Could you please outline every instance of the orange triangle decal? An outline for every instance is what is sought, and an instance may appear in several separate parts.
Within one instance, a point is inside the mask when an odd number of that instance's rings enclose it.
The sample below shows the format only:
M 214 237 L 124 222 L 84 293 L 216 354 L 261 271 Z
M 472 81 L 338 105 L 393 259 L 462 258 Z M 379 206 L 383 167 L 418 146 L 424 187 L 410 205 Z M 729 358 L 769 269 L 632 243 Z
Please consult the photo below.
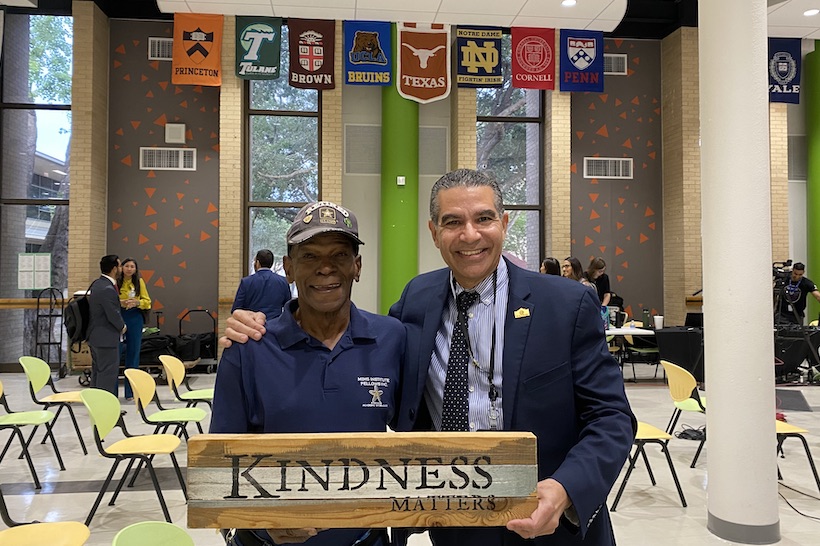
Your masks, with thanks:
M 157 188 L 149 187 L 144 188 L 144 189 L 149 198 L 152 198 Z
M 654 151 L 648 154 L 649 157 L 654 160 L 656 157 L 656 152 Z
M 178 246 L 174 245 L 172 247 L 172 255 L 175 255 L 181 253 L 182 251 Z
M 150 89 L 146 94 L 145 96 L 148 98 L 153 98 L 154 96 L 153 92 Z
M 142 234 L 140 232 L 138 240 L 138 244 L 141 245 L 149 241 L 149 239 Z
M 146 261 L 150 261 L 150 259 L 149 255 L 145 254 L 143 260 Z
M 633 57 L 632 62 L 637 65 L 640 64 L 640 57 Z
M 121 65 L 122 67 L 122 62 L 118 61 L 119 60 L 114 60 L 113 63 L 113 68 L 119 68 Z
M 651 140 L 647 140 L 646 145 L 646 147 L 653 147 L 654 145 L 652 141 Z
M 614 42 L 616 46 L 616 48 L 620 48 L 623 42 L 623 39 L 615 39 Z
M 616 228 L 617 230 L 621 230 L 624 226 L 624 224 L 620 222 L 616 222 Z
M 176 218 L 174 218 L 174 227 L 177 227 L 183 223 L 182 221 Z
M 122 237 L 124 238 L 122 239 L 124 243 L 128 243 L 129 240 L 127 236 L 126 237 Z
M 154 171 L 152 170 L 148 172 L 146 176 L 148 178 L 156 178 L 156 175 Z
M 598 225 L 594 227 L 593 230 L 594 231 L 598 233 L 602 232 L 601 231 L 601 227 L 602 226 Z
M 178 266 L 183 269 L 187 269 L 187 265 L 186 261 L 183 261 L 179 263 Z
M 212 148 L 213 150 L 218 153 L 219 151 L 219 144 L 216 144 L 212 146 Z
M 129 123 L 131 124 L 133 129 L 136 130 L 137 130 L 141 123 L 141 121 L 133 121 L 133 120 Z
M 119 136 L 123 136 L 124 134 L 124 133 L 121 127 L 115 131 L 115 134 Z
M 649 238 L 642 233 L 640 233 L 640 239 L 639 244 L 643 244 L 645 242 L 649 240 Z
M 616 107 L 622 105 L 622 101 L 616 97 L 615 104 Z
M 616 246 L 615 251 L 615 255 L 617 256 L 624 253 L 624 250 L 622 249 L 618 246 Z
M 588 107 L 589 110 L 595 110 L 596 108 L 595 104 L 594 103 L 590 103 Z
M 628 138 L 622 145 L 622 146 L 626 148 L 631 149 L 632 147 L 631 139 Z
M 210 222 L 213 226 L 218 228 L 219 226 L 219 220 L 217 219 Z
M 130 74 L 127 74 L 122 78 L 126 81 L 130 81 L 131 77 L 130 78 Z
M 181 279 L 181 277 L 179 276 L 173 276 L 173 280 L 174 284 L 177 284 Z
M 636 105 L 640 105 L 640 100 L 638 96 L 635 96 L 631 101 L 632 104 Z
M 143 215 L 148 216 L 157 214 L 156 210 L 149 205 L 146 206 L 145 214 Z
M 182 100 L 184 101 L 180 102 L 180 106 L 183 108 L 187 108 L 188 105 L 187 100 Z
M 178 193 L 180 192 L 176 193 L 178 200 L 182 200 L 184 196 L 184 193 Z
M 577 174 L 577 164 L 573 163 L 572 165 L 571 163 L 571 167 L 570 169 L 572 174 Z
M 590 246 L 594 242 L 590 237 L 586 236 L 585 235 L 584 246 Z
M 131 155 L 127 155 L 120 161 L 124 164 L 130 167 L 132 164 L 132 160 Z
M 593 208 L 590 213 L 589 219 L 591 220 L 595 219 L 600 218 L 600 216 Z
M 616 277 L 619 283 L 620 282 L 622 281 L 624 277 L 621 275 L 617 275 Z
M 607 137 L 608 137 L 608 130 L 606 125 L 604 125 L 595 132 L 600 136 Z
M 141 75 L 141 82 L 144 82 L 148 80 L 149 79 L 145 74 Z M 153 97 L 153 94 L 149 91 L 151 97 Z
M 600 247 L 599 245 L 599 250 L 601 253 L 605 253 L 606 247 L 605 245 L 601 245 Z
M 162 288 L 166 287 L 165 286 L 163 279 L 160 276 L 154 284 L 154 286 Z
M 112 221 L 112 231 L 114 231 L 120 228 L 122 224 Z
M 588 193 L 590 200 L 594 203 L 596 202 L 599 196 L 599 194 L 597 193 L 590 193 L 589 195 Z
M 176 318 L 180 320 L 182 320 L 188 322 L 190 321 L 190 315 L 185 314 L 189 312 L 188 308 L 184 309 L 178 314 Z
M 619 197 L 618 200 L 620 205 L 623 205 L 624 201 L 625 203 L 625 198 Z
M 194 198 L 195 205 L 196 204 L 198 204 L 200 200 L 199 198 Z
M 190 234 L 188 233 L 187 232 L 184 236 L 184 238 L 189 239 L 190 239 Z
M 216 212 L 219 210 L 218 209 L 213 203 L 209 202 L 206 212 L 209 213 Z
M 153 61 L 149 63 L 149 66 L 156 71 L 159 67 L 159 65 L 158 61 Z
M 621 265 L 624 269 L 628 269 L 629 267 L 628 261 L 624 261 Z
M 148 227 L 153 230 L 156 231 L 158 226 L 157 222 L 150 223 Z
M 168 81 L 161 81 L 163 82 L 158 82 L 158 84 L 163 91 L 166 90 L 169 83 Z
M 157 252 L 161 252 L 164 246 L 163 244 L 158 244 L 154 245 Z
M 602 102 L 606 103 L 608 99 L 608 94 L 600 94 L 599 96 Z
M 167 123 L 167 119 L 164 113 L 162 115 L 154 120 L 154 124 L 157 125 L 162 126 L 164 127 Z
M 142 278 L 146 283 L 150 281 L 150 280 L 153 276 L 155 272 L 155 270 L 153 270 L 141 269 L 140 273 Z
M 654 215 L 654 211 L 649 207 L 647 205 L 645 212 L 645 217 L 653 216 Z
M 204 231 L 201 231 L 200 234 L 200 242 L 201 242 L 210 238 L 212 237 Z
M 155 299 L 152 303 L 152 309 L 155 310 L 159 310 L 164 309 L 165 306 L 160 301 Z M 164 323 L 164 317 L 160 317 L 160 324 Z

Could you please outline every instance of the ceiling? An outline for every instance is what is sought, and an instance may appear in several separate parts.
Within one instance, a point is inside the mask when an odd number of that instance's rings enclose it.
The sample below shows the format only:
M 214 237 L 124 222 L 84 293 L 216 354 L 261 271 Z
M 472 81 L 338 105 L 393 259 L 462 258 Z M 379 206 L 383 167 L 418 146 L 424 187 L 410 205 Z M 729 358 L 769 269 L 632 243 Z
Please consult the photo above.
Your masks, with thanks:
M 663 38 L 681 26 L 697 26 L 697 0 L 577 0 L 576 7 L 564 8 L 559 0 L 278 0 L 94 0 L 108 16 L 114 18 L 171 18 L 173 12 L 220 13 L 231 15 L 263 15 L 287 17 L 457 23 L 503 26 L 529 26 L 602 30 L 612 37 L 635 38 Z M 820 39 L 820 15 L 805 18 L 803 12 L 812 8 L 820 9 L 820 0 L 767 0 L 769 7 L 769 36 Z M 70 13 L 72 0 L 0 0 L 0 5 L 38 6 L 43 12 Z

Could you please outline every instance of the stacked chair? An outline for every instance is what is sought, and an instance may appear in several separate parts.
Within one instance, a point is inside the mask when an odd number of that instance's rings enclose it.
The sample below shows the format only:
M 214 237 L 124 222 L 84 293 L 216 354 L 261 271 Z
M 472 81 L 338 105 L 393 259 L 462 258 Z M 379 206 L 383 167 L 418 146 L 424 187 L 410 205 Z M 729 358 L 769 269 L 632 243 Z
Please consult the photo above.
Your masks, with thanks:
M 175 397 L 178 401 L 186 403 L 186 407 L 195 407 L 199 402 L 205 402 L 212 409 L 212 402 L 214 394 L 214 388 L 194 390 L 190 389 L 186 376 L 185 367 L 182 361 L 175 357 L 170 355 L 160 355 L 159 358 L 163 366 L 166 377 L 170 388 Z M 180 389 L 184 384 L 185 390 Z
M 202 433 L 201 421 L 206 417 L 206 413 L 203 409 L 194 407 L 167 409 L 162 406 L 156 394 L 156 384 L 153 378 L 143 370 L 135 368 L 125 370 L 126 378 L 131 384 L 134 395 L 134 400 L 139 414 L 145 423 L 155 426 L 154 433 L 168 432 L 169 428 L 174 427 L 173 433 L 188 438 L 187 425 L 192 422 L 196 424 L 200 433 Z M 146 414 L 146 409 L 152 401 L 160 409 L 150 415 Z

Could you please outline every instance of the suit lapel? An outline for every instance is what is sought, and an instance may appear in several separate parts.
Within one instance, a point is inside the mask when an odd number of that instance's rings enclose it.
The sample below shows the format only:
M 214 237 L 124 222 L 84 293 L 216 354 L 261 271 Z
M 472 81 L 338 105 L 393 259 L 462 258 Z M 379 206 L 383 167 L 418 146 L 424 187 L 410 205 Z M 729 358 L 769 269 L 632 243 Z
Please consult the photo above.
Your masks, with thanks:
M 527 301 L 530 294 L 529 285 L 523 277 L 519 268 L 507 262 L 509 277 L 509 296 L 505 322 L 505 335 L 503 355 L 503 382 L 502 387 L 504 422 L 504 430 L 510 430 L 512 426 L 512 419 L 518 390 L 525 347 L 531 323 L 535 312 L 533 304 Z M 520 318 L 516 318 L 516 310 L 526 309 L 529 313 L 519 313 Z
M 432 280 L 430 297 L 428 301 L 425 312 L 421 337 L 421 346 L 419 351 L 418 374 L 418 392 L 423 395 L 425 385 L 431 360 L 435 346 L 435 338 L 442 321 L 444 307 L 448 301 L 449 283 L 449 269 L 444 269 L 443 274 L 444 279 Z

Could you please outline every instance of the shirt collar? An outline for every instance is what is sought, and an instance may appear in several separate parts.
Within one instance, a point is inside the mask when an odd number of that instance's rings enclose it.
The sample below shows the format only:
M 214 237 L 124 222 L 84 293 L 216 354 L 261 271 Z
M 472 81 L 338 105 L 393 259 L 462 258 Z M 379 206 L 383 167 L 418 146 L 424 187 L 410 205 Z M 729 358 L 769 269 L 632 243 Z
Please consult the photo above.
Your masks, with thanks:
M 107 275 L 103 274 L 101 275 L 106 278 L 115 286 L 117 285 L 117 283 L 115 279 Z
M 484 305 L 491 305 L 494 300 L 494 287 L 493 274 L 490 274 L 471 290 L 478 292 L 480 300 Z M 496 269 L 496 288 L 499 289 L 506 286 L 508 278 L 508 269 L 505 260 L 501 258 Z M 450 281 L 451 293 L 454 300 L 462 292 L 467 289 L 461 287 L 455 279 L 452 270 L 450 272 Z
M 268 322 L 267 328 L 273 332 L 283 349 L 290 347 L 300 342 L 309 340 L 310 336 L 299 325 L 293 315 L 298 308 L 299 303 L 297 297 L 286 304 L 280 317 Z M 351 312 L 350 322 L 343 337 L 349 336 L 354 342 L 375 340 L 377 336 L 375 329 L 366 315 L 364 314 L 351 302 Z

